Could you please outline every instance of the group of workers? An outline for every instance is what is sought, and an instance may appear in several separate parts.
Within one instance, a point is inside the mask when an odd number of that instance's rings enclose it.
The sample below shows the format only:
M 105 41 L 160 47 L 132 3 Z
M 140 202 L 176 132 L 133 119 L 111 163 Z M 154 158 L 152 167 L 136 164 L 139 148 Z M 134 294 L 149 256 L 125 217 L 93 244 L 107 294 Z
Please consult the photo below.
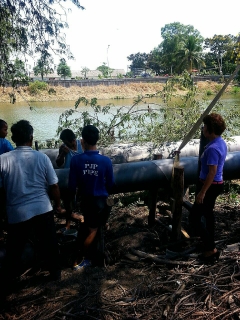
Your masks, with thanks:
M 56 162 L 59 167 L 70 168 L 68 190 L 65 195 L 60 195 L 57 176 L 52 164 L 47 155 L 32 149 L 33 135 L 33 128 L 27 120 L 21 120 L 11 126 L 12 140 L 16 145 L 15 149 L 6 138 L 8 129 L 7 124 L 4 120 L 0 120 L 0 185 L 1 209 L 6 206 L 7 233 L 6 250 L 6 257 L 3 263 L 1 273 L 1 291 L 6 293 L 10 285 L 19 274 L 19 262 L 30 233 L 34 232 L 37 239 L 37 248 L 40 256 L 46 261 L 50 279 L 55 280 L 61 279 L 61 270 L 54 218 L 54 212 L 61 213 L 63 212 L 62 203 L 66 213 L 66 226 L 60 231 L 64 233 L 70 226 L 72 212 L 72 204 L 77 196 L 81 199 L 81 213 L 84 217 L 85 232 L 78 232 L 78 246 L 75 259 L 73 263 L 73 270 L 82 270 L 91 265 L 90 248 L 95 238 L 99 227 L 105 223 L 107 218 L 107 206 L 106 201 L 110 191 L 114 184 L 113 168 L 111 161 L 108 157 L 101 155 L 97 149 L 97 142 L 99 138 L 99 131 L 94 125 L 88 125 L 83 128 L 81 140 L 77 140 L 74 133 L 69 129 L 63 130 L 60 137 L 63 143 L 60 147 Z M 203 134 L 209 141 L 201 157 L 201 168 L 195 202 L 189 215 L 189 223 L 193 234 L 201 237 L 202 245 L 202 252 L 201 259 L 205 261 L 214 261 L 218 259 L 219 255 L 214 243 L 214 215 L 213 211 L 216 199 L 223 190 L 223 167 L 227 152 L 227 146 L 221 135 L 226 127 L 223 119 L 220 114 L 213 113 L 204 117 Z M 204 225 L 202 221 L 203 215 L 205 219 Z M 54 211 L 51 199 L 54 203 Z
M 21 120 L 11 126 L 12 140 L 17 146 L 12 150 L 9 143 L 5 138 L 7 134 L 7 124 L 3 120 L 0 130 L 1 145 L 5 148 L 0 156 L 0 181 L 1 207 L 6 200 L 7 228 L 6 255 L 1 268 L 1 286 L 0 290 L 3 296 L 11 288 L 11 284 L 19 275 L 19 263 L 26 243 L 33 232 L 36 239 L 36 248 L 40 257 L 42 257 L 49 272 L 49 279 L 54 280 L 61 280 L 61 268 L 59 258 L 59 250 L 54 219 L 54 213 L 51 198 L 54 203 L 55 212 L 61 213 L 62 209 L 57 175 L 48 156 L 42 153 L 32 149 L 33 135 L 33 128 L 27 120 Z M 76 194 L 82 198 L 82 212 L 84 219 L 84 224 L 87 231 L 80 248 L 77 248 L 78 253 L 74 262 L 74 271 L 90 266 L 91 262 L 88 258 L 88 251 L 96 236 L 98 228 L 103 224 L 101 218 L 104 214 L 108 192 L 114 184 L 113 169 L 111 161 L 108 157 L 99 154 L 96 144 L 99 139 L 99 131 L 94 125 L 88 125 L 83 128 L 81 144 L 84 151 L 75 155 L 74 151 L 76 142 L 75 136 L 72 136 L 73 140 L 69 141 L 62 136 L 64 144 L 61 148 L 57 161 L 60 166 L 62 160 L 70 163 L 68 203 L 75 199 Z M 71 154 L 72 160 L 68 159 Z

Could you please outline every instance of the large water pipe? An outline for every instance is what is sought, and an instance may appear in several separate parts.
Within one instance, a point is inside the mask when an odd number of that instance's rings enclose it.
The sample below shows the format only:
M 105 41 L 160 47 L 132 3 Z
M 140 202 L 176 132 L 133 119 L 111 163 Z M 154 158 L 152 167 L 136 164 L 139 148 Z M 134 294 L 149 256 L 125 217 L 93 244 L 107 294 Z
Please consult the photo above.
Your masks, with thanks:
M 155 188 L 161 188 L 169 186 L 171 182 L 173 163 L 173 159 L 164 159 L 160 160 L 144 161 L 119 164 L 114 164 L 113 167 L 116 185 L 112 193 L 130 192 L 135 191 L 149 190 Z M 195 184 L 197 181 L 198 161 L 198 157 L 181 157 L 179 164 L 180 166 L 184 167 L 184 181 L 185 187 Z M 224 180 L 229 180 L 240 179 L 240 152 L 229 152 L 224 166 Z M 69 169 L 55 169 L 59 180 L 59 185 L 61 189 L 67 189 Z
M 100 148 L 100 153 L 105 155 L 109 157 L 113 164 L 126 163 L 138 161 L 143 161 L 152 160 L 154 154 L 161 154 L 163 159 L 167 159 L 172 158 L 174 151 L 178 149 L 181 143 L 181 141 L 177 142 L 166 143 L 156 149 L 152 143 L 147 143 L 143 145 L 131 144 L 113 144 L 105 148 Z M 197 157 L 199 153 L 199 139 L 192 139 L 181 151 L 181 157 Z M 240 151 L 240 136 L 235 136 L 230 138 L 227 142 L 228 152 Z M 55 169 L 57 169 L 56 160 L 58 153 L 58 149 L 42 149 L 40 151 L 48 155 Z

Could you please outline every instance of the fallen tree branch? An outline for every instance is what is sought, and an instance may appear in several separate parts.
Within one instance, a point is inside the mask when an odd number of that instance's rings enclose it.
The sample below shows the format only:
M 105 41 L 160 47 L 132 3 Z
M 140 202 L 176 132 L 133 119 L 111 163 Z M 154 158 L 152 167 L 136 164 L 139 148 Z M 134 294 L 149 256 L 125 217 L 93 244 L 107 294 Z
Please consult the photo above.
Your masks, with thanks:
M 132 253 L 142 258 L 149 259 L 155 262 L 162 264 L 182 265 L 190 265 L 194 262 L 191 261 L 189 262 L 183 261 L 171 260 L 158 258 L 158 256 L 152 254 L 148 254 L 142 251 L 131 248 L 132 249 L 130 249 Z

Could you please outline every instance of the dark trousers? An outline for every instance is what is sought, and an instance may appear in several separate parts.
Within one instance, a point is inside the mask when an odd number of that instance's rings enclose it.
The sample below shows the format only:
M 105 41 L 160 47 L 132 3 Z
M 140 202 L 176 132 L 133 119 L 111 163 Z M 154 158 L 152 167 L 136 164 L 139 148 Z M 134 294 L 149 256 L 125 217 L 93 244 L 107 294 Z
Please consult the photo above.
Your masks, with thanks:
M 91 196 L 93 197 L 86 197 L 81 200 L 81 211 L 84 216 L 84 222 L 79 225 L 78 235 L 76 243 L 75 256 L 75 261 L 79 257 L 83 255 L 84 242 L 89 234 L 89 228 L 98 228 L 98 232 L 96 237 L 93 242 L 88 249 L 87 258 L 93 260 L 98 255 L 97 248 L 99 239 L 100 231 L 99 229 L 106 224 L 110 215 L 111 209 L 113 207 L 106 205 L 106 197 L 97 197 Z
M 215 236 L 215 218 L 213 210 L 215 205 L 216 199 L 223 191 L 223 184 L 212 184 L 207 191 L 202 204 L 197 204 L 196 201 L 190 211 L 189 218 L 189 222 L 191 230 L 191 234 L 195 236 L 200 236 L 203 243 L 203 251 L 210 251 L 215 248 L 215 244 L 214 240 Z M 203 183 L 199 181 L 196 191 L 196 195 L 201 190 Z M 202 223 L 202 217 L 206 218 L 205 219 L 205 223 Z
M 19 270 L 21 258 L 24 248 L 26 244 L 29 239 L 33 240 L 34 244 L 34 247 L 41 258 L 45 260 L 47 269 L 50 271 L 50 275 L 60 270 L 59 251 L 56 234 L 53 211 L 33 217 L 26 221 L 20 223 L 12 224 L 8 224 L 8 230 L 6 248 L 6 259 L 4 263 L 3 270 L 7 280 L 15 279 L 14 278 L 19 275 Z

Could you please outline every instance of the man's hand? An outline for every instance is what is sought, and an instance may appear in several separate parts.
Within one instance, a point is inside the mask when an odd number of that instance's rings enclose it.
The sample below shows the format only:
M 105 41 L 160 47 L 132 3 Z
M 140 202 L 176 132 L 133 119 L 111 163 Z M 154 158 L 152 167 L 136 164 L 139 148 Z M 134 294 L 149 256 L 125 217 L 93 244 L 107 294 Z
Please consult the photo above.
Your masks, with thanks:
M 211 185 L 213 181 L 217 171 L 217 165 L 209 165 L 208 168 L 209 168 L 209 172 L 206 178 L 200 191 L 197 195 L 195 200 L 197 204 L 202 204 L 206 193 L 209 188 Z
M 64 144 L 60 147 L 59 153 L 63 153 L 61 154 L 65 155 L 70 152 L 69 148 Z
M 201 190 L 197 195 L 195 200 L 197 204 L 202 204 L 205 196 L 205 192 L 204 192 Z
M 57 157 L 56 162 L 57 166 L 60 167 L 62 166 L 65 160 L 65 156 L 70 152 L 69 148 L 64 144 L 62 145 L 61 145 L 59 149 L 59 153 Z

